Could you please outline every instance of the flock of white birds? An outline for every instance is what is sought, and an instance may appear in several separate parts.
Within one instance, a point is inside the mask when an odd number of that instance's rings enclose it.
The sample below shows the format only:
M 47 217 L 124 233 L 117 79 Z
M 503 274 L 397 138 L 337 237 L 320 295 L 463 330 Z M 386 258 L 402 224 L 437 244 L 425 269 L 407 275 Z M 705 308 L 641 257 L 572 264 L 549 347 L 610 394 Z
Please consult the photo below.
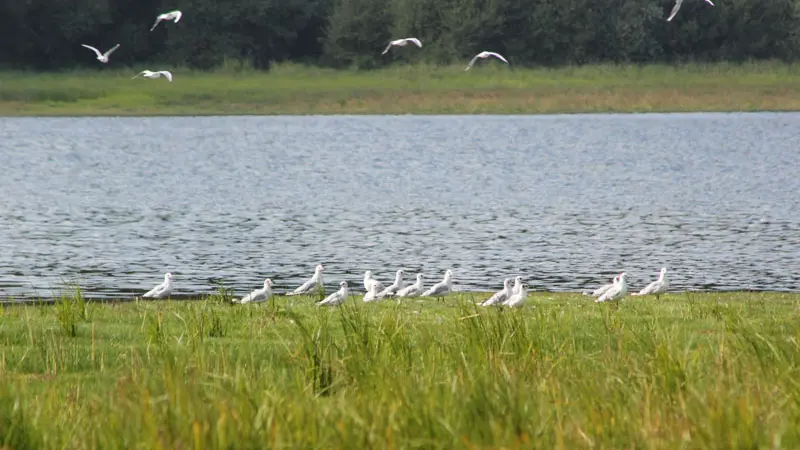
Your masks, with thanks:
M 389 298 L 432 297 L 440 299 L 453 291 L 453 272 L 447 269 L 441 281 L 426 289 L 423 284 L 424 277 L 422 273 L 416 274 L 416 283 L 406 286 L 404 279 L 405 270 L 401 269 L 396 272 L 394 282 L 387 286 L 374 278 L 372 272 L 368 270 L 364 273 L 363 285 L 366 292 L 362 300 L 367 303 Z M 488 299 L 480 303 L 481 306 L 505 306 L 516 308 L 524 305 L 527 298 L 527 286 L 520 275 L 513 279 L 507 277 L 503 283 L 503 289 L 493 295 Z M 613 278 L 612 282 L 584 295 L 596 297 L 595 302 L 606 302 L 620 300 L 628 294 L 627 275 L 625 271 Z M 285 295 L 290 296 L 312 294 L 324 291 L 322 275 L 325 266 L 318 264 L 312 277 L 303 284 Z M 634 295 L 655 295 L 657 299 L 670 288 L 666 268 L 662 268 L 658 278 Z M 240 299 L 232 301 L 241 304 L 263 302 L 269 300 L 273 295 L 271 279 L 267 278 L 264 282 L 263 288 L 255 290 Z M 316 304 L 320 306 L 337 306 L 345 302 L 350 295 L 348 281 L 340 281 L 338 290 Z M 173 275 L 167 272 L 163 282 L 142 296 L 144 298 L 166 298 L 171 295 L 173 288 Z
M 392 47 L 403 47 L 411 43 L 416 45 L 417 47 L 422 48 L 422 42 L 418 39 L 414 37 L 391 40 L 381 54 L 387 54 Z M 465 68 L 465 71 L 470 70 L 478 59 L 496 58 L 506 64 L 509 64 L 508 60 L 503 56 L 497 52 L 483 51 L 473 57 Z M 149 30 L 153 31 L 161 21 L 173 21 L 178 24 L 183 15 L 181 11 L 175 10 L 157 16 L 154 24 Z M 97 60 L 104 64 L 109 62 L 110 55 L 120 47 L 119 43 L 104 53 L 94 47 L 84 44 L 80 45 L 95 52 Z M 131 79 L 134 79 L 140 76 L 153 79 L 163 76 L 171 82 L 173 81 L 173 76 L 171 72 L 165 70 L 157 71 L 144 70 Z M 671 21 L 677 14 L 684 0 L 677 0 L 666 21 Z M 702 0 L 710 5 L 714 7 L 714 3 L 710 0 Z

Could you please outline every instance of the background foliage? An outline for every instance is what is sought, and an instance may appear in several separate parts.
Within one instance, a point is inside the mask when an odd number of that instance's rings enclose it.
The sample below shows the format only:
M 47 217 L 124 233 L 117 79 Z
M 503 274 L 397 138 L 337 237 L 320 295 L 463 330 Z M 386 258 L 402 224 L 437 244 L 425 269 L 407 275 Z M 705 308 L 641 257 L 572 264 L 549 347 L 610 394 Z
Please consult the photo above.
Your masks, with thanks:
M 399 61 L 445 64 L 464 61 L 483 49 L 505 54 L 515 66 L 550 66 L 607 62 L 703 62 L 766 59 L 795 60 L 800 54 L 800 0 L 719 0 L 713 8 L 699 0 L 687 0 L 673 22 L 664 21 L 674 0 L 186 0 L 179 2 L 151 0 L 0 0 L 0 67 L 57 70 L 101 66 L 80 43 L 106 49 L 118 43 L 122 45 L 112 58 L 112 64 L 128 66 L 154 64 L 210 69 L 232 60 L 259 69 L 268 69 L 273 62 L 289 60 L 336 67 L 374 68 Z M 379 55 L 389 39 L 414 35 L 424 42 L 423 52 L 411 47 L 397 48 L 385 56 Z M 152 32 L 148 31 L 158 13 L 180 8 L 185 15 L 179 23 L 162 23 Z

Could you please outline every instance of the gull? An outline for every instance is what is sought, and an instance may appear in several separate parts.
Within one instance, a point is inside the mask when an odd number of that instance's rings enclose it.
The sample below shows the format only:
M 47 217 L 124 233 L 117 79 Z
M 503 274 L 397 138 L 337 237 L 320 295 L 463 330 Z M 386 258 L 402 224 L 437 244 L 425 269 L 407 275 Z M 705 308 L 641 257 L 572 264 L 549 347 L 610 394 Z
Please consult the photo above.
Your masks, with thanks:
M 649 295 L 651 294 L 656 295 L 656 299 L 659 299 L 660 294 L 666 293 L 669 287 L 669 282 L 666 276 L 667 272 L 667 268 L 661 268 L 659 277 L 656 281 L 652 282 L 639 292 L 637 293 L 632 293 L 633 296 L 638 296 Z
M 322 277 L 322 273 L 324 269 L 323 264 L 318 264 L 312 277 L 302 285 L 291 292 L 286 294 L 290 296 L 295 295 L 307 294 L 312 292 L 316 289 L 322 289 L 324 294 L 324 289 Z
M 399 290 L 404 288 L 405 284 L 403 278 L 404 273 L 405 273 L 403 269 L 399 269 L 396 273 L 396 277 L 394 283 L 384 289 L 378 294 L 378 298 L 382 298 L 395 295 Z
M 522 286 L 522 280 L 523 280 L 521 276 L 517 276 L 514 280 L 514 284 L 512 289 L 510 293 L 510 295 L 515 294 L 519 292 Z
M 511 295 L 507 300 L 502 303 L 502 306 L 508 306 L 512 308 L 519 307 L 523 306 L 527 298 L 526 284 L 522 284 L 519 290 Z
M 347 299 L 348 295 L 348 285 L 346 281 L 341 281 L 339 290 L 331 294 L 320 302 L 316 303 L 319 306 L 336 306 L 341 304 Z
M 164 282 L 158 285 L 148 292 L 143 295 L 142 298 L 163 298 L 167 297 L 171 294 L 172 290 L 172 283 L 173 275 L 169 272 L 167 272 L 164 277 Z
M 154 24 L 149 31 L 153 31 L 156 27 L 161 21 L 165 21 L 174 20 L 174 23 L 178 23 L 182 16 L 181 11 L 177 10 L 158 15 Z
M 614 276 L 611 283 L 603 285 L 590 293 L 584 293 L 584 295 L 592 296 L 595 297 L 599 297 L 605 293 L 617 282 L 618 278 L 618 276 Z
M 479 53 L 474 57 L 472 59 L 464 70 L 467 71 L 471 69 L 477 59 L 485 59 L 491 56 L 495 57 L 507 64 L 509 64 L 507 60 L 501 55 L 497 53 L 493 52 L 484 51 Z
M 97 49 L 91 46 L 84 44 L 80 44 L 84 47 L 94 51 L 97 56 L 97 60 L 103 63 L 108 63 L 110 54 L 120 47 L 120 44 L 118 44 L 113 47 L 106 52 L 102 53 Z
M 416 297 L 424 292 L 423 283 L 423 274 L 419 272 L 416 276 L 416 282 L 411 285 L 399 290 L 396 295 L 398 297 Z
M 488 299 L 480 304 L 480 306 L 486 306 L 499 305 L 506 300 L 512 295 L 512 278 L 506 278 L 503 283 L 503 289 L 499 291 L 493 295 Z
M 676 15 L 680 8 L 683 2 L 683 0 L 676 0 L 676 2 L 673 8 L 670 13 L 669 17 L 666 19 L 668 22 L 672 20 Z M 703 0 L 707 3 L 712 6 L 714 6 L 714 3 L 710 0 Z
M 379 299 L 378 286 L 376 283 L 369 284 L 369 288 L 366 294 L 364 295 L 363 300 L 365 302 L 371 302 Z
M 158 78 L 162 76 L 166 77 L 172 83 L 172 74 L 168 71 L 158 71 L 154 72 L 149 70 L 145 70 L 131 78 L 134 79 L 138 77 L 142 76 L 146 78 Z
M 251 303 L 262 302 L 268 300 L 272 295 L 271 287 L 272 283 L 271 279 L 265 279 L 263 288 L 254 290 L 250 293 L 237 302 L 242 304 Z
M 365 291 L 369 291 L 372 284 L 376 284 L 379 292 L 384 289 L 383 284 L 379 281 L 373 278 L 371 270 L 367 270 L 364 275 L 364 285 Z
M 422 296 L 427 297 L 442 297 L 451 292 L 452 290 L 452 279 L 453 273 L 449 268 L 445 273 L 444 277 L 442 281 L 434 285 L 426 291 L 421 294 Z
M 628 291 L 627 280 L 627 274 L 623 272 L 617 278 L 616 276 L 615 282 L 610 289 L 609 289 L 597 299 L 596 298 L 595 302 L 601 302 L 612 301 L 622 299 L 626 295 Z
M 392 46 L 396 46 L 401 47 L 406 46 L 410 42 L 414 43 L 420 48 L 422 47 L 422 43 L 419 39 L 412 37 L 409 38 L 399 39 L 391 41 L 382 53 L 382 55 L 388 52 Z

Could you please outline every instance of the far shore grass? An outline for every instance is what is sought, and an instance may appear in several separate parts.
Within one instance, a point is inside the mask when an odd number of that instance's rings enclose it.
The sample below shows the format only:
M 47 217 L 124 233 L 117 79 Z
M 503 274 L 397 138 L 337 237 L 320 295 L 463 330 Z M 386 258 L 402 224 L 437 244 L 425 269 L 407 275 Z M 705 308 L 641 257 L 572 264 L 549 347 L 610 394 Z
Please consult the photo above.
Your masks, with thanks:
M 619 303 L 599 304 L 578 293 L 532 292 L 525 307 L 517 310 L 476 306 L 489 293 L 458 293 L 441 299 L 412 299 L 364 304 L 357 295 L 338 308 L 314 307 L 314 298 L 277 296 L 267 303 L 233 305 L 227 290 L 192 301 L 160 300 L 104 304 L 85 302 L 77 286 L 52 305 L 32 304 L 0 307 L 0 448 L 208 448 L 359 448 L 524 449 L 800 448 L 800 294 L 771 292 L 671 293 L 660 297 L 628 297 Z
M 294 64 L 281 64 L 266 72 L 227 68 L 210 73 L 171 68 L 167 65 L 150 65 L 151 70 L 171 69 L 175 80 L 130 78 L 144 68 L 116 68 L 112 65 L 97 70 L 57 73 L 0 71 L 0 116 L 94 116 L 382 114 L 531 114 L 578 113 L 800 111 L 800 66 L 776 62 L 667 65 L 594 65 L 558 68 L 529 68 L 509 67 L 493 61 L 483 61 L 467 73 L 459 66 L 399 65 L 373 71 L 332 70 Z

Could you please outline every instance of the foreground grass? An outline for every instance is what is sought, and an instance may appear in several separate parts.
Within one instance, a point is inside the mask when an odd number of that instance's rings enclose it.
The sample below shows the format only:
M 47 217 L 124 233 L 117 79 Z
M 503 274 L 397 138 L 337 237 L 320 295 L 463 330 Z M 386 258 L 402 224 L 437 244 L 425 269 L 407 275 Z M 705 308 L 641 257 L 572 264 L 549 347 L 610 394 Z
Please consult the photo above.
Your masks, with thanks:
M 295 65 L 279 65 L 267 73 L 248 70 L 227 70 L 209 73 L 175 70 L 173 84 L 163 79 L 130 79 L 139 69 L 114 69 L 82 72 L 54 73 L 0 72 L 0 115 L 217 115 L 240 114 L 509 114 L 602 112 L 755 111 L 800 110 L 800 68 L 780 63 L 770 63 L 667 66 L 590 66 L 553 69 L 512 68 L 490 62 L 465 73 L 462 66 L 443 67 L 419 65 L 399 66 L 368 72 L 326 70 Z
M 0 447 L 23 448 L 516 448 L 797 448 L 800 444 L 800 323 L 800 295 L 769 293 L 673 294 L 659 300 L 633 297 L 617 305 L 595 305 L 581 295 L 536 293 L 523 310 L 487 310 L 473 305 L 486 295 L 455 295 L 442 302 L 417 300 L 366 305 L 355 300 L 338 309 L 316 309 L 309 298 L 280 298 L 265 304 L 234 306 L 214 297 L 199 301 L 93 304 L 65 298 L 56 306 L 13 306 L 0 311 Z

